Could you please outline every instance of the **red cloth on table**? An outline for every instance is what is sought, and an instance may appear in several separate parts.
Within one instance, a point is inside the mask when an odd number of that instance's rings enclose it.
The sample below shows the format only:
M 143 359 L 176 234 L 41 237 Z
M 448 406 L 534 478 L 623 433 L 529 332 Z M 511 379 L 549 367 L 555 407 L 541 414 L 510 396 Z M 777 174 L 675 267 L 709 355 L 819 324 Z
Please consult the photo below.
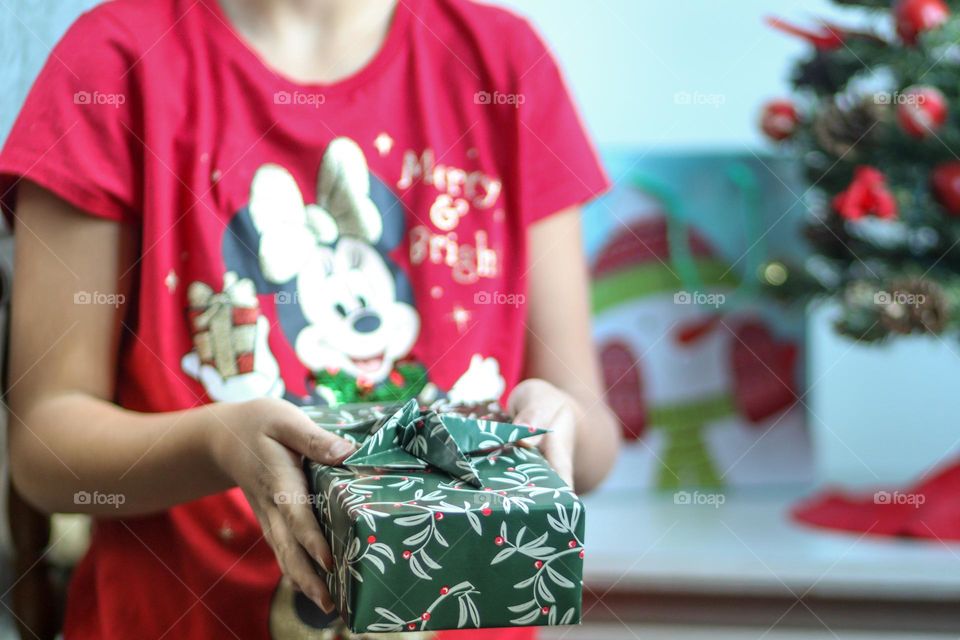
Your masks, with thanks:
M 837 490 L 829 490 L 804 500 L 792 508 L 791 515 L 797 522 L 825 528 L 854 532 L 866 532 L 872 535 L 896 536 L 916 538 L 932 538 L 947 541 L 960 540 L 960 461 L 951 464 L 909 489 L 901 491 L 886 490 L 866 495 L 854 495 Z

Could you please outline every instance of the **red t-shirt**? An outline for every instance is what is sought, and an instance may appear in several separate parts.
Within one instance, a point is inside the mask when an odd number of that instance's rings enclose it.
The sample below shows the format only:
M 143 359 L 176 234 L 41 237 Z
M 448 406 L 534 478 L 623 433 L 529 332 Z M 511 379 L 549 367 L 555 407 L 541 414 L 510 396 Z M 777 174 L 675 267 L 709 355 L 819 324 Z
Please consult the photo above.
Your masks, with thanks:
M 92 215 L 136 225 L 142 243 L 116 378 L 117 403 L 132 410 L 163 413 L 209 402 L 272 395 L 304 404 L 447 394 L 458 399 L 503 398 L 518 381 L 523 365 L 528 226 L 545 216 L 589 199 L 605 189 L 607 182 L 551 54 L 526 22 L 506 11 L 463 0 L 402 0 L 376 58 L 354 76 L 330 85 L 300 85 L 272 71 L 236 33 L 214 0 L 116 0 L 82 15 L 59 43 L 39 76 L 0 156 L 0 192 L 10 213 L 16 178 L 26 177 Z M 66 638 L 73 639 L 316 637 L 324 616 L 279 584 L 280 572 L 242 493 L 234 489 L 145 518 L 97 521 L 90 551 L 75 572 L 68 603 Z M 529 638 L 528 629 L 468 637 Z M 96 303 L 99 291 L 77 293 Z

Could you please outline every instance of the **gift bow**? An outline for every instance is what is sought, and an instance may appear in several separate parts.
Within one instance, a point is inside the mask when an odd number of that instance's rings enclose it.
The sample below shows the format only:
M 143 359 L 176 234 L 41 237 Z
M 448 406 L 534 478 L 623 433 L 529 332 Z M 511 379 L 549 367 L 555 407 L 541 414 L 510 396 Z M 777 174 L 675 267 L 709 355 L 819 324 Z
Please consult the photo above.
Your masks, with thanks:
M 422 469 L 430 467 L 441 469 L 452 476 L 480 489 L 484 486 L 470 456 L 495 449 L 528 437 L 546 433 L 546 430 L 483 419 L 471 418 L 452 413 L 443 413 L 431 409 L 421 410 L 416 399 L 411 399 L 393 414 L 381 420 L 382 425 L 363 442 L 359 449 L 344 461 L 345 466 L 357 468 Z

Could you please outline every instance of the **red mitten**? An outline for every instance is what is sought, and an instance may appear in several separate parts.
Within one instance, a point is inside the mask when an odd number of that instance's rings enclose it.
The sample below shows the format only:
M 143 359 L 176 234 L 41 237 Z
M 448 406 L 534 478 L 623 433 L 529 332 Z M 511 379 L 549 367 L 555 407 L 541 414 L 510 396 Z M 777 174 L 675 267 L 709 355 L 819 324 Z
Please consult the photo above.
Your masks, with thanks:
M 625 440 L 636 440 L 642 437 L 646 426 L 647 412 L 638 360 L 628 345 L 619 341 L 606 343 L 602 348 L 600 356 L 608 404 L 620 421 Z
M 734 401 L 741 414 L 751 423 L 758 423 L 792 406 L 796 399 L 795 365 L 798 353 L 796 345 L 789 342 L 778 342 L 761 320 L 750 320 L 741 324 L 735 332 L 731 351 Z

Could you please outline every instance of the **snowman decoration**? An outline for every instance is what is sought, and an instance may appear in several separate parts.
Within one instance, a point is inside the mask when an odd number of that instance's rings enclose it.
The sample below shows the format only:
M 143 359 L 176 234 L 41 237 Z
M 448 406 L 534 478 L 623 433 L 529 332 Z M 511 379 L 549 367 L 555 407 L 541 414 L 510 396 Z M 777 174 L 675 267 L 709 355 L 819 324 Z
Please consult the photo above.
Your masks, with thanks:
M 733 418 L 742 418 L 758 423 L 790 406 L 795 398 L 790 384 L 771 389 L 767 380 L 774 377 L 792 382 L 796 348 L 774 342 L 765 326 L 757 320 L 731 317 L 723 307 L 736 286 L 735 278 L 703 237 L 691 230 L 687 239 L 692 260 L 700 275 L 702 291 L 685 290 L 676 269 L 672 267 L 667 218 L 658 209 L 647 209 L 630 226 L 606 242 L 593 267 L 596 298 L 605 301 L 594 322 L 607 391 L 607 400 L 620 420 L 626 441 L 644 441 L 646 449 L 654 452 L 656 486 L 666 489 L 688 486 L 718 487 L 724 481 L 710 452 L 709 429 L 713 424 Z

